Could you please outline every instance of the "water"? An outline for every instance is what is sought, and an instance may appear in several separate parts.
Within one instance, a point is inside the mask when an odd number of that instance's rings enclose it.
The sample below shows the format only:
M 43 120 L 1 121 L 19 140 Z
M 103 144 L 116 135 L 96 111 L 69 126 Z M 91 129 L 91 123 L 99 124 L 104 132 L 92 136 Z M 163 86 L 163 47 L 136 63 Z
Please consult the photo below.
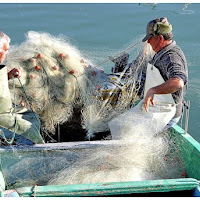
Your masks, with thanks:
M 8 34 L 11 38 L 11 45 L 20 44 L 25 40 L 25 34 L 30 30 L 46 32 L 56 36 L 62 34 L 69 38 L 72 44 L 76 46 L 80 51 L 87 52 L 95 52 L 95 50 L 102 53 L 116 51 L 123 48 L 126 44 L 129 44 L 136 39 L 145 35 L 145 28 L 148 21 L 157 17 L 166 16 L 173 26 L 174 39 L 184 52 L 188 63 L 189 73 L 189 88 L 186 96 L 186 100 L 190 100 L 191 105 L 190 109 L 189 126 L 188 132 L 200 143 L 200 136 L 199 131 L 200 125 L 198 117 L 200 116 L 199 112 L 200 102 L 200 71 L 199 67 L 200 59 L 199 55 L 200 51 L 199 35 L 200 29 L 199 23 L 200 15 L 200 4 L 186 4 L 182 3 L 168 4 L 164 3 L 158 4 L 139 4 L 137 3 L 129 4 L 79 4 L 14 4 L 0 4 L 0 8 L 1 30 Z M 106 66 L 102 66 L 108 71 L 111 71 Z M 108 53 L 105 53 L 105 60 L 107 59 Z

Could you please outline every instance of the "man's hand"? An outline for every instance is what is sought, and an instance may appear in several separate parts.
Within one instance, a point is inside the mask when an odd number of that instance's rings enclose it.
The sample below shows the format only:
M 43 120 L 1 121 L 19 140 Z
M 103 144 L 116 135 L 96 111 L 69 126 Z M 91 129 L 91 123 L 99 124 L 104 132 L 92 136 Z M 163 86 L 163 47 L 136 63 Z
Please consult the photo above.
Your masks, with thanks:
M 8 73 L 8 79 L 12 79 L 14 77 L 15 78 L 19 78 L 21 75 L 21 71 L 18 69 L 14 68 L 9 72 Z
M 153 106 L 154 104 L 154 100 L 153 102 L 154 94 L 154 89 L 152 88 L 150 88 L 147 93 L 144 100 L 144 106 L 147 113 L 148 111 L 150 101 Z

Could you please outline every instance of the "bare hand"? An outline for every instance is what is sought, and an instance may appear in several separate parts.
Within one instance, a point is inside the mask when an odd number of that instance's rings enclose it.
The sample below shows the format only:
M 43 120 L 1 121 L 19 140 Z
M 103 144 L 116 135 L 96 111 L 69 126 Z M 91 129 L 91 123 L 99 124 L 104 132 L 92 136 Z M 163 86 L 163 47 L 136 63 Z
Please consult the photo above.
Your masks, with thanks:
M 19 78 L 21 75 L 21 71 L 19 69 L 13 68 L 8 74 L 8 79 L 12 79 L 14 77 L 15 78 Z
M 156 105 L 154 103 L 153 97 L 154 99 L 154 95 L 153 88 L 150 88 L 147 93 L 144 100 L 144 106 L 147 113 L 148 111 L 150 101 L 152 105 Z

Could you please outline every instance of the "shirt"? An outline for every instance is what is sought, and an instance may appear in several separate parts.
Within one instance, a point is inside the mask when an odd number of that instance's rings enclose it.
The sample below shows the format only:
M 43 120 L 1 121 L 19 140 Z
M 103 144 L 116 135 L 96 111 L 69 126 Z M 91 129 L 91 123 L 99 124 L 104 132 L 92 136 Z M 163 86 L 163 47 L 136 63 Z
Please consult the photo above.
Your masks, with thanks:
M 177 91 L 171 94 L 176 104 L 176 113 L 174 117 L 174 118 L 179 117 L 181 116 L 183 108 L 183 103 L 185 94 L 187 90 L 188 84 L 188 71 L 186 59 L 182 50 L 178 46 L 174 40 L 173 42 L 164 48 L 154 55 L 153 59 L 149 62 L 153 65 L 158 69 L 160 73 L 164 80 L 165 81 L 169 80 L 171 78 L 180 78 L 182 79 L 184 83 L 184 87 Z

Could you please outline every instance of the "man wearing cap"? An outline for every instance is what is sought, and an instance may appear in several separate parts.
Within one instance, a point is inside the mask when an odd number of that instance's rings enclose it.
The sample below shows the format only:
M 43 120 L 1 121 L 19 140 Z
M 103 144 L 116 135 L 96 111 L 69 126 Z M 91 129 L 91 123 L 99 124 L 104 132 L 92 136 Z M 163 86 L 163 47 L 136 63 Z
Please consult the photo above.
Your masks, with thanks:
M 186 60 L 184 54 L 181 49 L 177 46 L 175 41 L 173 41 L 172 26 L 165 17 L 161 17 L 163 18 L 158 18 L 150 21 L 147 25 L 146 35 L 142 41 L 150 44 L 154 52 L 156 53 L 150 63 L 158 69 L 161 75 L 165 82 L 163 84 L 153 87 L 148 90 L 144 99 L 144 106 L 146 111 L 148 111 L 150 101 L 153 106 L 154 104 L 154 94 L 169 94 L 171 93 L 175 103 L 176 103 L 176 111 L 175 115 L 168 125 L 172 125 L 177 124 L 182 114 L 183 106 L 183 100 L 187 89 L 188 81 L 188 72 Z

